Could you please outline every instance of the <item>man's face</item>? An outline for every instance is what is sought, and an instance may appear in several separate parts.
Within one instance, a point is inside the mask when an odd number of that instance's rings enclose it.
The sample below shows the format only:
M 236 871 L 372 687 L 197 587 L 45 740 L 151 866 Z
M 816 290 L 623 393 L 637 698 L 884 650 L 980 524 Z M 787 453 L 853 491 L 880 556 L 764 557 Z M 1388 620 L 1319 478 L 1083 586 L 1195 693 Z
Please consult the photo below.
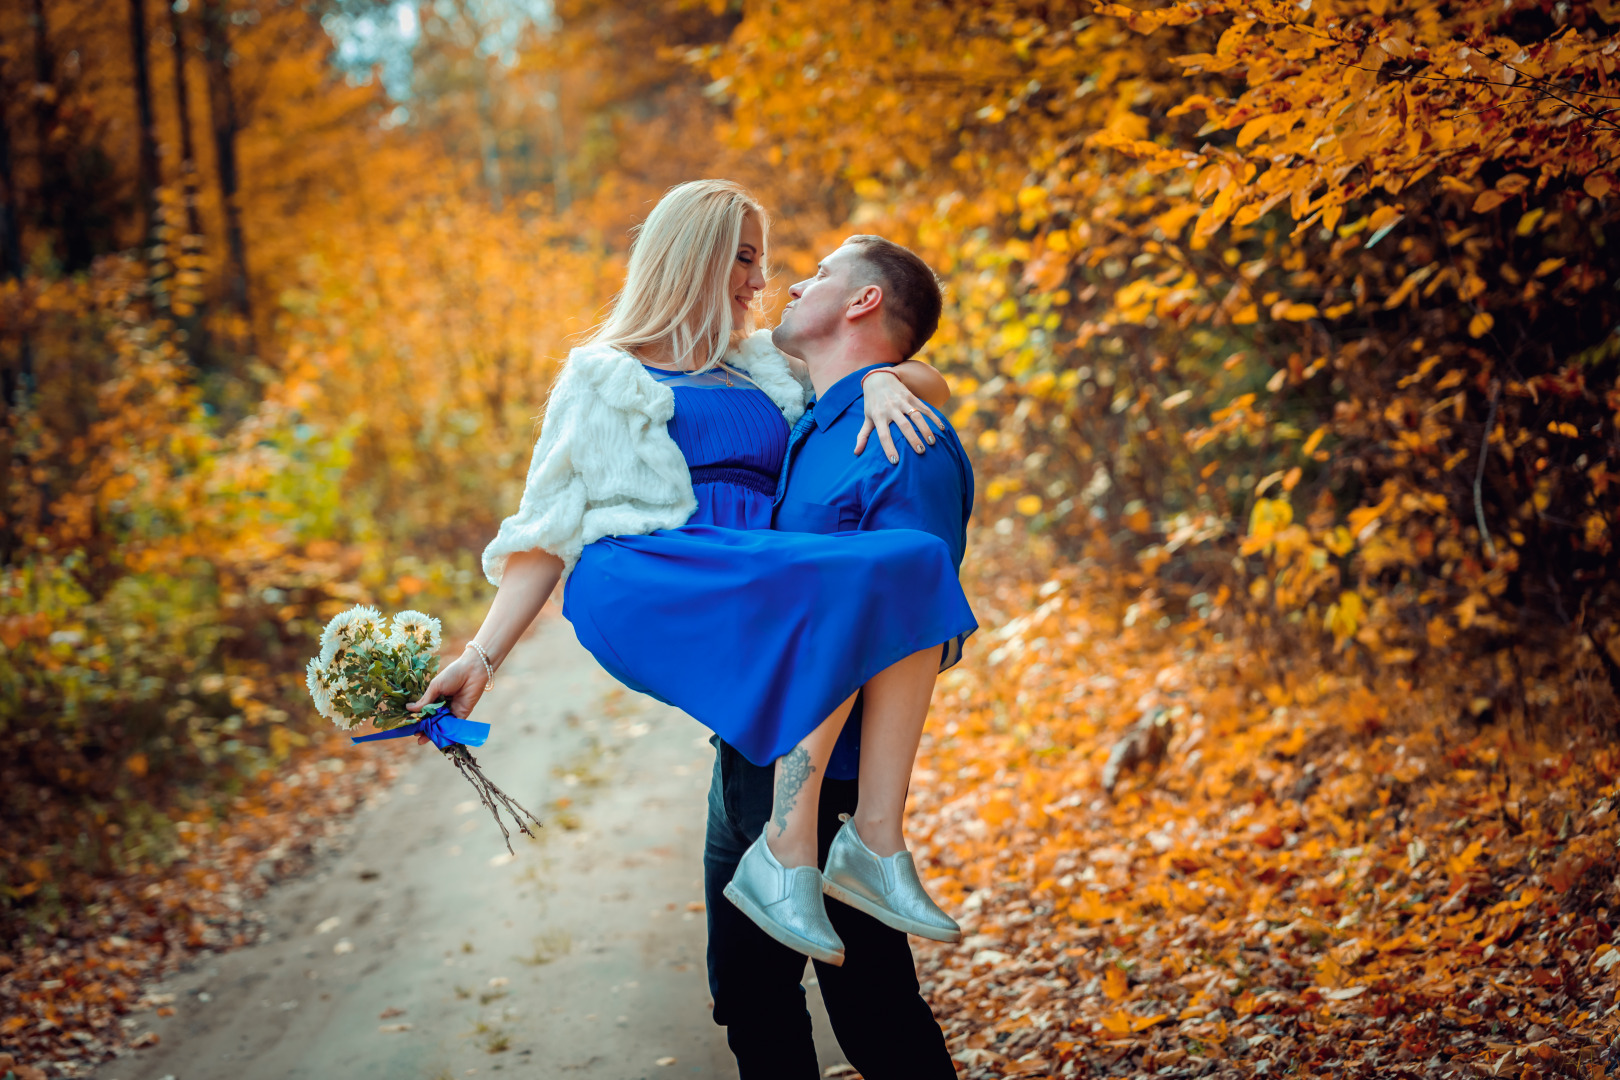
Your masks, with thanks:
M 785 309 L 772 336 L 773 343 L 784 352 L 808 361 L 816 351 L 815 345 L 834 336 L 843 324 L 845 310 L 858 291 L 853 272 L 861 260 L 859 250 L 846 244 L 820 261 L 815 276 L 790 286 L 789 293 L 792 299 Z

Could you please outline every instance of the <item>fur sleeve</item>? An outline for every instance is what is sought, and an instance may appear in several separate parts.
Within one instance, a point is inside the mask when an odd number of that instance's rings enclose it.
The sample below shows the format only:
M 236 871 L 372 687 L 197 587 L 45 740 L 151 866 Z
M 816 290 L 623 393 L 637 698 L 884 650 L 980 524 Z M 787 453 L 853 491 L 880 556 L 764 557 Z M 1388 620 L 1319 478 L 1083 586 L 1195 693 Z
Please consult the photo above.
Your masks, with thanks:
M 782 410 L 788 423 L 793 425 L 804 412 L 811 392 L 806 371 L 802 382 L 785 356 L 773 345 L 770 330 L 761 329 L 752 333 L 727 357 L 727 361 L 746 373 Z
M 574 415 L 580 395 L 572 356 L 554 383 L 545 412 L 541 434 L 532 455 L 518 511 L 505 519 L 482 555 L 483 570 L 490 583 L 499 587 L 508 558 L 518 552 L 543 549 L 561 558 L 568 567 L 576 561 L 583 546 L 581 527 L 586 505 L 585 483 L 572 464 L 579 418 Z
M 507 518 L 482 555 L 487 580 L 498 586 L 511 554 L 541 548 L 563 559 L 565 580 L 585 546 L 604 536 L 642 534 L 683 524 L 697 507 L 688 467 L 666 428 L 673 413 L 673 392 L 651 379 L 631 356 L 611 347 L 589 345 L 574 350 L 555 382 L 517 513 Z

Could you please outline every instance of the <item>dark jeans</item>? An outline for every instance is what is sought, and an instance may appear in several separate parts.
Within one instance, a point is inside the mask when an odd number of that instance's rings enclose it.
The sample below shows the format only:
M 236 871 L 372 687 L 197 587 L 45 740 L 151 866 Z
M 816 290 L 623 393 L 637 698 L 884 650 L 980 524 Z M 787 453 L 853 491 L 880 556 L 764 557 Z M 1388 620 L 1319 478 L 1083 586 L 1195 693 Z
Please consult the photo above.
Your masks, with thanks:
M 802 980 L 806 958 L 769 937 L 722 895 L 742 855 L 762 831 L 772 808 L 774 768 L 754 765 L 716 737 L 718 754 L 711 784 L 704 862 L 708 925 L 708 970 L 716 1023 L 724 1025 L 743 1080 L 814 1080 L 819 1077 Z M 840 1047 L 865 1080 L 954 1080 L 956 1074 L 940 1029 L 919 990 L 914 961 L 905 935 L 829 898 L 827 908 L 831 922 L 846 946 L 846 959 L 841 968 L 814 962 L 821 990 Z M 855 811 L 858 782 L 827 779 L 821 788 L 819 834 L 821 863 L 840 824 L 837 815 Z

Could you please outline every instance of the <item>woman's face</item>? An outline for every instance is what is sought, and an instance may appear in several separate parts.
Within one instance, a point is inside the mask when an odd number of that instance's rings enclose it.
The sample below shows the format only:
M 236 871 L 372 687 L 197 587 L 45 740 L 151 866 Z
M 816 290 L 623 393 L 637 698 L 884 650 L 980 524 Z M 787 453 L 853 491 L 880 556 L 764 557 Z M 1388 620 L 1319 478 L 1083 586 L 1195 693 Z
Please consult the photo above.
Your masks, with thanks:
M 758 216 L 750 211 L 744 217 L 738 248 L 729 280 L 729 291 L 733 307 L 732 316 L 734 326 L 743 326 L 754 298 L 765 286 L 766 282 L 763 271 L 764 245 L 763 227 Z

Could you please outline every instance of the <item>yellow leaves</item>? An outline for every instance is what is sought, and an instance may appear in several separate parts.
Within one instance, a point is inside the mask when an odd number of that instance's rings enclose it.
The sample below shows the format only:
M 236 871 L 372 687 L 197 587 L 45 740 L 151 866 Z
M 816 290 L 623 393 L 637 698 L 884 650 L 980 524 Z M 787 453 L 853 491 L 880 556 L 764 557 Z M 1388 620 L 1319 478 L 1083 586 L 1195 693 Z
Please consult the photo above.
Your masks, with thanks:
M 1475 314 L 1471 319 L 1468 326 L 1470 336 L 1477 339 L 1483 336 L 1491 330 L 1494 325 L 1494 317 L 1488 312 L 1481 311 Z
M 1461 877 L 1471 870 L 1484 850 L 1483 842 L 1476 839 L 1469 844 L 1463 851 L 1447 860 L 1447 868 L 1452 877 Z
M 1259 498 L 1251 512 L 1249 534 L 1242 542 L 1241 549 L 1243 554 L 1248 555 L 1264 549 L 1275 541 L 1279 533 L 1293 522 L 1293 509 L 1288 500 Z
M 1383 306 L 1387 310 L 1391 310 L 1403 303 L 1422 282 L 1426 280 L 1439 269 L 1439 263 L 1430 263 L 1409 273 L 1400 285 L 1386 300 Z
M 1520 194 L 1526 190 L 1530 184 L 1529 178 L 1519 173 L 1509 173 L 1497 181 L 1496 186 L 1497 190 L 1509 196 Z
M 1337 601 L 1329 606 L 1324 617 L 1324 628 L 1333 634 L 1337 642 L 1341 644 L 1355 635 L 1365 619 L 1366 613 L 1365 606 L 1360 596 L 1353 592 L 1343 592 Z
M 1354 536 L 1349 529 L 1341 525 L 1334 528 L 1323 540 L 1324 547 L 1336 556 L 1343 557 L 1347 555 L 1354 549 L 1356 541 Z
M 1231 317 L 1231 324 L 1236 325 L 1247 325 L 1259 322 L 1259 310 L 1256 304 L 1250 303 L 1238 309 Z
M 1523 214 L 1515 226 L 1515 234 L 1521 237 L 1527 237 L 1531 235 L 1546 213 L 1545 207 L 1538 207 Z
M 1283 321 L 1303 321 L 1316 317 L 1319 313 L 1316 305 L 1286 301 L 1280 301 L 1272 307 L 1271 316 L 1274 320 Z
M 1271 128 L 1276 118 L 1272 114 L 1248 120 L 1241 128 L 1236 140 L 1237 147 L 1241 149 L 1249 145 Z
M 1165 211 L 1154 218 L 1154 223 L 1163 233 L 1166 238 L 1172 240 L 1177 239 L 1187 223 L 1200 214 L 1202 208 L 1195 202 L 1182 202 Z
M 994 452 L 1000 446 L 1000 434 L 998 430 L 991 428 L 981 432 L 975 442 L 979 450 L 988 453 Z
M 1611 178 L 1597 172 L 1586 177 L 1583 183 L 1583 190 L 1592 197 L 1598 199 L 1603 199 L 1615 188 Z
M 1551 433 L 1571 438 L 1578 438 L 1580 433 L 1574 424 L 1567 422 L 1556 422 L 1550 422 L 1547 426 L 1547 430 Z
M 1018 513 L 1026 517 L 1030 517 L 1040 512 L 1044 503 L 1039 495 L 1025 494 L 1015 501 L 1015 508 Z
M 1487 213 L 1495 209 L 1507 200 L 1508 196 L 1497 190 L 1487 190 L 1480 193 L 1474 202 L 1472 209 L 1475 213 Z
M 1517 898 L 1502 901 L 1486 909 L 1485 914 L 1490 915 L 1497 915 L 1522 911 L 1538 902 L 1541 897 L 1540 891 L 1534 888 L 1525 888 Z
M 1566 258 L 1562 257 L 1544 259 L 1538 264 L 1533 273 L 1533 277 L 1543 277 L 1554 272 L 1566 264 Z
M 1389 205 L 1381 205 L 1369 217 L 1367 227 L 1375 233 L 1387 229 L 1400 222 L 1404 216 L 1404 212 L 1400 207 Z
M 147 755 L 143 752 L 138 752 L 125 759 L 125 769 L 138 778 L 144 778 L 147 774 L 149 767 Z
M 1328 431 L 1327 425 L 1322 425 L 1317 427 L 1305 441 L 1301 448 L 1302 455 L 1309 456 L 1320 446 Z

